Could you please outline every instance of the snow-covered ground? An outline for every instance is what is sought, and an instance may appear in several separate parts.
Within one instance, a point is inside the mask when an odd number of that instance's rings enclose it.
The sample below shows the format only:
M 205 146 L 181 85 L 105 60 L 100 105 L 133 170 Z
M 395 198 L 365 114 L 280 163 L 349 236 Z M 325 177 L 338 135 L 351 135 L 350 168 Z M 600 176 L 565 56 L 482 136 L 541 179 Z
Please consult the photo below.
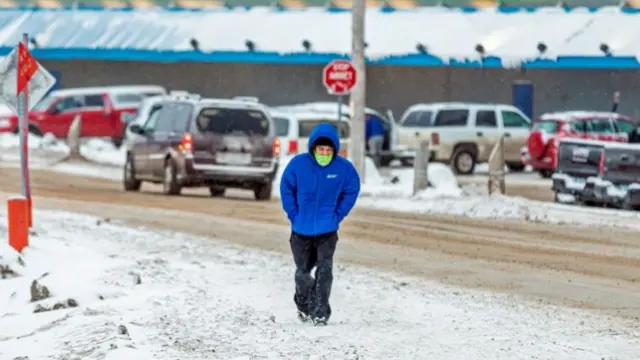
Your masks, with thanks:
M 420 279 L 337 264 L 332 298 L 333 316 L 328 327 L 317 328 L 297 321 L 292 301 L 293 283 L 293 265 L 288 257 L 235 247 L 221 240 L 140 228 L 130 228 L 101 219 L 66 212 L 36 211 L 37 222 L 31 244 L 20 257 L 6 246 L 6 213 L 0 207 L 0 264 L 9 265 L 16 274 L 0 281 L 0 358 L 57 359 L 361 359 L 545 359 L 564 360 L 637 359 L 640 337 L 637 326 L 592 312 L 552 306 L 511 296 L 462 289 Z M 34 280 L 49 289 L 52 298 L 31 302 L 30 287 Z M 66 308 L 46 311 L 55 305 Z

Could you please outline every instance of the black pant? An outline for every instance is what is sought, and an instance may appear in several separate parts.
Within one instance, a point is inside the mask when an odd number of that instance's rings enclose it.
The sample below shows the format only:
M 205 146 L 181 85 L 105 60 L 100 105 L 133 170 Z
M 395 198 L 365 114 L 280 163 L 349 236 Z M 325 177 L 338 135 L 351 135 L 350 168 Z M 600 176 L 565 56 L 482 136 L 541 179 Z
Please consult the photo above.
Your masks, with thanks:
M 294 261 L 296 266 L 295 279 L 295 291 L 294 300 L 298 310 L 314 318 L 323 317 L 328 320 L 331 314 L 331 309 L 329 301 L 333 279 L 332 269 L 333 257 L 338 239 L 337 232 L 313 236 L 308 236 L 292 233 L 290 239 L 290 243 Z M 315 280 L 311 275 L 311 270 L 316 266 Z

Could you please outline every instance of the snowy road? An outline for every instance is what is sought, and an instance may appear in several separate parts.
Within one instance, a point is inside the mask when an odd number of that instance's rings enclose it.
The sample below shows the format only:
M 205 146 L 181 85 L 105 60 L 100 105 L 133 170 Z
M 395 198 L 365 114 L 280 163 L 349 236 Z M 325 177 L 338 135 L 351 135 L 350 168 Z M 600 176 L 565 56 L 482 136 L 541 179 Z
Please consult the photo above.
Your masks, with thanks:
M 612 315 L 635 318 L 640 315 L 640 242 L 637 235 L 638 214 L 627 212 L 572 210 L 575 219 L 592 227 L 575 227 L 566 222 L 556 225 L 542 223 L 554 219 L 569 219 L 566 206 L 531 208 L 523 201 L 505 199 L 504 204 L 511 209 L 518 208 L 529 221 L 483 220 L 457 216 L 390 212 L 392 205 L 380 202 L 385 210 L 357 209 L 341 229 L 341 246 L 338 255 L 339 261 L 363 265 L 371 268 L 392 270 L 444 283 L 532 297 L 541 297 L 543 301 L 597 310 Z M 169 198 L 157 194 L 157 188 L 144 186 L 151 191 L 138 194 L 124 193 L 119 184 L 111 181 L 40 171 L 33 171 L 34 188 L 38 198 L 36 205 L 41 208 L 64 209 L 119 219 L 134 223 L 226 239 L 240 245 L 288 254 L 288 227 L 278 201 L 260 202 L 229 198 L 211 199 L 201 190 L 188 192 L 185 196 Z M 483 212 L 484 199 L 475 200 L 463 199 L 455 202 L 431 203 L 431 207 L 455 205 L 458 212 Z M 0 179 L 0 191 L 18 191 L 17 170 L 4 172 Z M 615 228 L 611 225 L 630 226 L 634 231 Z M 499 211 L 494 218 L 507 216 Z
M 637 360 L 640 341 L 637 325 L 618 318 L 607 318 L 596 312 L 570 309 L 477 290 L 465 290 L 414 277 L 338 264 L 332 299 L 334 313 L 330 327 L 318 328 L 297 322 L 291 300 L 293 267 L 288 256 L 238 247 L 223 241 L 186 234 L 139 228 L 134 229 L 82 215 L 48 211 L 36 211 L 37 235 L 24 257 L 31 276 L 49 272 L 40 282 L 51 287 L 54 296 L 62 298 L 80 292 L 79 308 L 32 314 L 34 306 L 23 299 L 32 278 L 28 275 L 0 282 L 0 319 L 0 359 L 29 356 L 29 360 L 52 359 L 134 359 L 138 360 L 193 359 L 368 359 L 511 360 L 515 359 L 592 360 Z M 132 274 L 140 277 L 142 283 L 135 286 Z M 340 247 L 350 247 L 349 241 L 342 241 Z M 0 224 L 0 238 L 5 231 Z M 6 215 L 2 209 L 0 219 Z

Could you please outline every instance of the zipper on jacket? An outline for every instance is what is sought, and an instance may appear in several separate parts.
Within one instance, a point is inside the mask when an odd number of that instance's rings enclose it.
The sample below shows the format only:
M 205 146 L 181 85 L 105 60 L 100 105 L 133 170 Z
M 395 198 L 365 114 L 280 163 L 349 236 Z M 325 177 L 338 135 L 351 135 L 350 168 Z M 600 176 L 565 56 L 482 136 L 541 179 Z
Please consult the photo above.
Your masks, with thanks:
M 320 193 L 319 189 L 318 178 L 322 173 L 322 169 L 316 169 L 315 183 L 316 191 L 316 203 L 314 209 L 314 234 L 312 235 L 316 236 L 317 234 L 317 216 L 318 208 Z

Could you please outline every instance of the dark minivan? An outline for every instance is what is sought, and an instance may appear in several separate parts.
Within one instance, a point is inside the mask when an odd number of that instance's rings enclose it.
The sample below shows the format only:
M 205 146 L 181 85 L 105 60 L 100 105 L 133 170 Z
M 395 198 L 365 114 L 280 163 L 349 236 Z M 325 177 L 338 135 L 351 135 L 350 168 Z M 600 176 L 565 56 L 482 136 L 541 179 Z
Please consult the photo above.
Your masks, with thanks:
M 273 122 L 262 104 L 244 101 L 220 99 L 188 99 L 166 100 L 153 106 L 146 121 L 141 125 L 133 124 L 129 130 L 140 135 L 129 147 L 124 168 L 124 187 L 126 191 L 138 191 L 143 181 L 163 184 L 163 192 L 168 195 L 178 195 L 183 187 L 209 187 L 212 196 L 222 196 L 227 188 L 252 189 L 257 200 L 267 200 L 271 198 L 272 183 L 277 172 L 279 147 L 276 141 Z

